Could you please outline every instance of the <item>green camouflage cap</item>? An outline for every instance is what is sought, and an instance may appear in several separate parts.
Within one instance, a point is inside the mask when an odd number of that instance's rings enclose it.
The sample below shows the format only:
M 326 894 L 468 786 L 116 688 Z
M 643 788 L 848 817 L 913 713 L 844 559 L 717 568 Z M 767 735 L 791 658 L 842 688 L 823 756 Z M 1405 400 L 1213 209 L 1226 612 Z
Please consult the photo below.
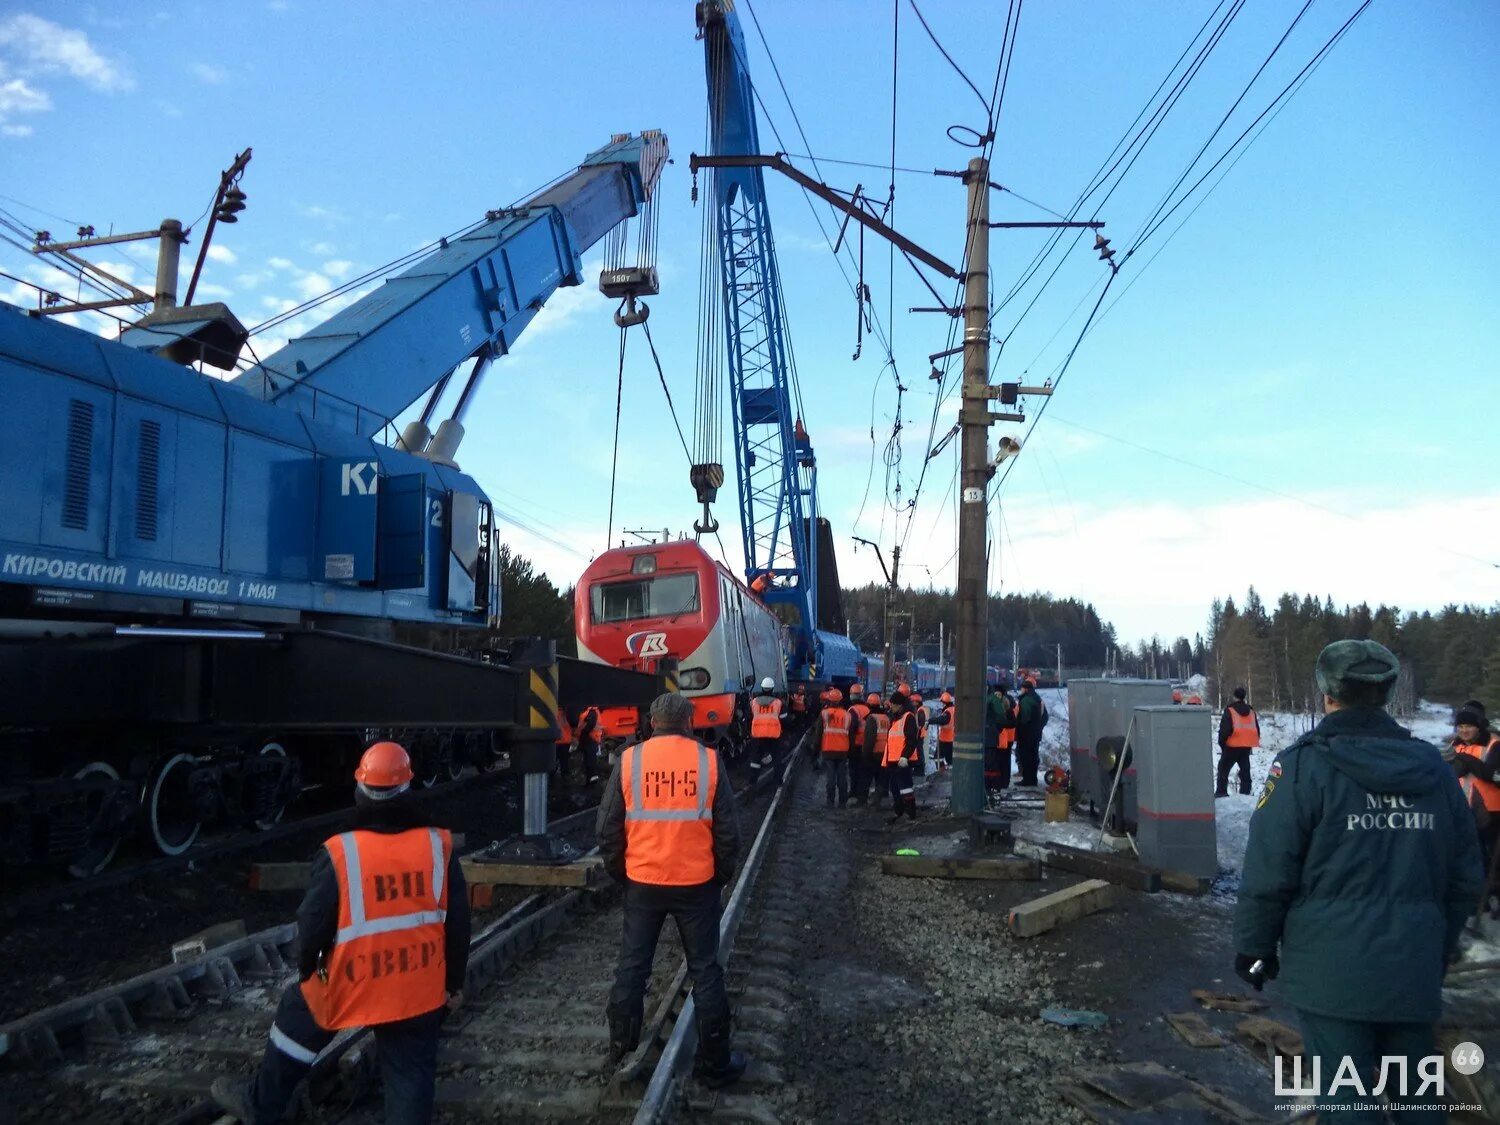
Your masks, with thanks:
M 1316 663 L 1316 678 L 1319 690 L 1337 699 L 1341 694 L 1341 689 L 1353 684 L 1390 684 L 1399 675 L 1399 662 L 1392 652 L 1384 646 L 1372 640 L 1340 640 L 1330 644 L 1321 651 Z

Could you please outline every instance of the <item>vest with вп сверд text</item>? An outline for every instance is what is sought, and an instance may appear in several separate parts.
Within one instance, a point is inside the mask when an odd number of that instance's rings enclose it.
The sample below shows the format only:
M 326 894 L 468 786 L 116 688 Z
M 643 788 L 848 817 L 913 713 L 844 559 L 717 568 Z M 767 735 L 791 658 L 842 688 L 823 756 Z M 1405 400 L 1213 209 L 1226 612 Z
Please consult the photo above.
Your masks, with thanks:
M 329 1030 L 395 1022 L 435 1010 L 446 1001 L 446 962 L 444 948 L 448 898 L 446 875 L 452 848 L 450 833 L 434 827 L 391 834 L 359 830 L 342 833 L 325 841 L 339 892 L 338 926 L 332 949 L 320 971 L 301 983 L 301 991 L 317 1024 Z

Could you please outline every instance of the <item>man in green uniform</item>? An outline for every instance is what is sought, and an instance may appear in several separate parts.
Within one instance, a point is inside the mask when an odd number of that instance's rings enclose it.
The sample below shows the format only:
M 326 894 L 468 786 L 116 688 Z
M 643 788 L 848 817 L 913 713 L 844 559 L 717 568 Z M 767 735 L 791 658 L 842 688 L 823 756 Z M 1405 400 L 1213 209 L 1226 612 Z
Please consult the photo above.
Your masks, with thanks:
M 1404 1105 L 1431 1098 L 1417 1099 L 1419 1062 L 1435 1053 L 1443 974 L 1457 952 L 1460 933 L 1482 890 L 1482 870 L 1470 816 L 1452 772 L 1434 747 L 1414 738 L 1383 711 L 1400 666 L 1391 652 L 1373 641 L 1345 640 L 1328 645 L 1317 659 L 1316 676 L 1327 714 L 1315 729 L 1276 757 L 1253 815 L 1235 920 L 1236 973 L 1259 989 L 1265 979 L 1277 979 L 1299 1012 L 1308 1056 L 1317 1060 L 1320 1080 L 1319 1121 L 1382 1121 L 1376 1110 L 1354 1110 L 1352 1103 L 1379 1103 L 1375 1088 Z M 1443 1121 L 1446 1112 L 1432 1105 L 1396 1114 L 1401 1121 Z M 1360 1083 L 1336 1085 L 1353 1067 Z

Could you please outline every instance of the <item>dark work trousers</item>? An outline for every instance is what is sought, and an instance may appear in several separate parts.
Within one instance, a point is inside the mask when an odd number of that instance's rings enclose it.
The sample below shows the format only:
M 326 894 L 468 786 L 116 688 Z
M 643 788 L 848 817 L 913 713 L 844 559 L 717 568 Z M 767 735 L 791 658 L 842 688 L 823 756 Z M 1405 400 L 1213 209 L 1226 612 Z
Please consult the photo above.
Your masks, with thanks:
M 869 780 L 867 774 L 866 756 L 857 745 L 850 752 L 848 759 L 849 779 L 851 796 L 857 801 L 862 803 L 867 799 Z
M 384 1087 L 385 1121 L 390 1125 L 426 1125 L 432 1118 L 439 1030 L 447 1009 L 442 1007 L 409 1019 L 373 1027 Z M 317 1055 L 337 1034 L 316 1024 L 298 985 L 292 984 L 282 995 L 262 1062 L 250 1086 L 249 1099 L 257 1118 L 246 1125 L 272 1125 L 281 1121 L 297 1087 L 308 1072 Z
M 914 776 L 924 776 L 926 772 L 926 741 L 925 728 L 919 728 L 920 733 L 914 747 L 915 753 L 915 760 L 911 766 Z
M 871 803 L 876 807 L 879 803 L 879 794 L 889 793 L 889 778 L 887 768 L 876 754 L 872 753 L 868 759 L 870 765 L 873 790 L 875 795 Z
M 986 791 L 995 792 L 1007 789 L 1010 785 L 1012 752 L 1010 748 L 1002 749 L 993 744 L 985 748 L 984 773 Z
M 1408 1108 L 1390 1113 L 1395 1122 L 1446 1122 L 1448 1113 L 1436 1103 L 1431 1089 L 1419 1099 L 1415 1093 L 1422 1084 L 1416 1073 L 1421 1059 L 1438 1053 L 1435 1026 L 1423 1023 L 1374 1023 L 1345 1020 L 1299 1011 L 1307 1057 L 1303 1061 L 1302 1085 L 1311 1083 L 1310 1058 L 1319 1059 L 1320 1089 L 1327 1092 L 1346 1056 L 1352 1059 L 1367 1095 L 1379 1084 L 1383 1056 L 1405 1058 L 1406 1089 L 1404 1097 L 1400 1085 L 1400 1067 L 1389 1068 L 1384 1095 Z M 1345 1083 L 1336 1094 L 1319 1096 L 1317 1118 L 1320 1123 L 1377 1122 L 1387 1120 L 1381 1110 L 1354 1109 L 1353 1102 L 1367 1104 L 1381 1100 L 1377 1097 L 1361 1097 Z M 1291 1077 L 1288 1064 L 1283 1064 L 1287 1082 Z
M 580 739 L 579 746 L 582 753 L 583 779 L 585 784 L 598 780 L 600 773 L 600 743 L 592 738 Z
M 1222 796 L 1227 795 L 1227 789 L 1231 768 L 1238 767 L 1239 772 L 1239 793 L 1244 794 L 1251 794 L 1251 748 L 1237 748 L 1221 747 L 1221 754 L 1217 771 L 1216 795 Z
M 938 757 L 945 767 L 951 767 L 953 760 L 953 742 L 939 739 L 938 744 Z
M 781 738 L 751 738 L 750 768 L 757 771 L 770 769 L 774 769 L 779 763 L 779 756 L 781 745 Z
M 718 959 L 718 939 L 721 913 L 720 890 L 716 883 L 676 886 L 626 882 L 622 942 L 617 970 L 606 1011 L 612 1038 L 633 1047 L 644 1019 L 644 998 L 661 929 L 668 916 L 673 918 L 686 956 L 693 987 L 700 1057 L 717 1045 L 727 1044 L 731 1017 L 723 971 Z
M 890 794 L 892 796 L 894 816 L 899 817 L 903 814 L 914 820 L 916 816 L 916 803 L 912 770 L 910 763 L 903 758 L 896 764 L 886 768 Z
M 1017 768 L 1020 776 L 1017 784 L 1025 786 L 1036 786 L 1038 781 L 1037 776 L 1040 758 L 1039 751 L 1042 733 L 1039 729 L 1033 732 L 1018 732 L 1015 752 Z
M 847 753 L 838 755 L 824 754 L 822 759 L 829 772 L 825 784 L 825 792 L 828 804 L 833 805 L 836 796 L 839 807 L 843 807 L 849 799 L 849 757 Z

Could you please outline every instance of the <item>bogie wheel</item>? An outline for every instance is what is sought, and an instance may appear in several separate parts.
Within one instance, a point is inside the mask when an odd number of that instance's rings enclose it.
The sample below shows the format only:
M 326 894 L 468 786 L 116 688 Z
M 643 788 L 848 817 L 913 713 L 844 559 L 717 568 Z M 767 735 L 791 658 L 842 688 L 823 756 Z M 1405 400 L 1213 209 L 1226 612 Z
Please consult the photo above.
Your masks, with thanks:
M 201 824 L 191 790 L 191 781 L 195 760 L 191 754 L 182 752 L 164 759 L 150 772 L 145 789 L 147 826 L 153 843 L 164 856 L 177 856 L 186 851 L 195 841 L 201 830 Z
M 268 831 L 281 821 L 290 799 L 283 801 L 276 804 L 273 811 L 264 816 L 253 821 L 253 826 L 260 831 Z M 260 747 L 257 753 L 257 757 L 272 757 L 284 759 L 288 757 L 287 752 L 281 743 L 273 740 L 267 742 Z
M 88 798 L 88 812 L 91 829 L 90 838 L 86 848 L 67 865 L 68 874 L 75 878 L 85 878 L 99 873 L 113 861 L 124 836 L 123 818 L 110 818 L 103 804 L 111 799 L 103 794 L 91 794 Z M 115 768 L 103 761 L 94 761 L 83 766 L 73 774 L 73 779 L 105 778 L 111 781 L 119 781 L 119 775 Z

